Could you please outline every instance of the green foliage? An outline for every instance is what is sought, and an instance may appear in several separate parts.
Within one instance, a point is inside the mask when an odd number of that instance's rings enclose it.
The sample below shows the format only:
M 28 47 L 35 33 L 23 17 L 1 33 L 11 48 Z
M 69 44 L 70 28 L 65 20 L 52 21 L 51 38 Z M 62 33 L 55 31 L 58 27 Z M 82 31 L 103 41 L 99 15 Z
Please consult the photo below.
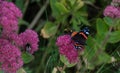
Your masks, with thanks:
M 108 26 L 108 24 L 112 25 L 114 24 L 110 22 L 109 19 L 106 18 L 103 20 L 99 18 L 98 18 L 96 23 L 97 33 L 95 36 L 95 38 L 93 37 L 89 37 L 87 41 L 87 45 L 85 51 L 84 56 L 86 67 L 89 69 L 93 69 L 97 66 L 99 65 L 113 62 L 113 57 L 105 52 L 106 48 L 107 50 L 106 46 L 107 42 L 114 43 L 116 43 L 120 41 L 119 39 L 120 37 L 120 31 L 113 31 L 113 32 L 109 29 L 111 29 L 111 26 Z M 114 60 L 115 62 L 115 59 Z
M 17 73 L 26 73 L 24 69 L 22 68 L 18 70 Z
M 51 73 L 53 71 L 51 71 L 55 66 L 56 68 L 58 64 L 59 65 L 60 61 L 59 63 L 59 55 L 57 51 L 53 51 L 51 55 L 47 61 L 45 72 L 47 73 Z
M 22 53 L 22 58 L 24 62 L 24 63 L 28 63 L 32 61 L 34 58 L 34 56 L 29 53 L 25 52 Z
M 0 72 L 0 73 L 4 73 L 1 69 Z
M 69 62 L 65 56 L 64 55 L 60 55 L 60 60 L 68 67 L 72 67 L 76 65 L 76 63 L 69 63 Z
M 80 0 L 75 0 L 77 1 L 73 0 L 67 0 L 69 1 L 65 0 L 60 0 L 62 1 L 54 0 L 50 0 L 50 3 L 52 11 L 52 15 L 56 18 L 56 22 L 59 22 L 56 24 L 62 23 L 62 25 L 67 26 L 70 24 L 74 27 L 70 27 L 76 30 L 79 30 L 78 24 L 84 23 L 83 24 L 87 25 L 90 23 L 88 22 L 86 16 L 87 18 L 87 14 L 86 11 L 83 11 L 84 8 L 85 10 L 84 6 L 84 2 Z
M 23 12 L 24 9 L 24 2 L 26 1 L 22 0 L 16 0 L 15 3 Z
M 105 37 L 105 35 L 108 31 L 109 28 L 108 27 L 105 22 L 101 19 L 97 19 L 97 23 L 96 21 L 97 27 L 96 26 L 97 30 L 97 34 L 99 35 L 103 35 L 101 36 Z
M 112 19 L 108 17 L 105 17 L 104 20 L 105 21 L 107 25 L 111 26 L 116 25 L 114 24 Z
M 42 30 L 41 29 L 41 34 L 42 34 L 44 38 L 49 38 L 49 37 L 54 35 L 55 33 L 56 35 L 57 29 L 58 26 L 51 22 L 46 22 L 46 23 Z
M 108 42 L 112 43 L 116 43 L 120 41 L 120 29 L 119 31 L 115 31 L 110 33 L 110 37 L 108 41 Z
M 96 40 L 91 37 L 89 37 L 88 41 L 87 39 L 87 44 L 84 55 L 84 60 L 87 68 L 89 69 L 93 69 L 97 66 L 104 63 L 108 63 L 111 62 L 112 57 L 103 51 L 105 49 L 98 47 L 102 45 L 97 46 L 99 45 L 95 44 L 92 43 L 98 43 L 93 41 Z

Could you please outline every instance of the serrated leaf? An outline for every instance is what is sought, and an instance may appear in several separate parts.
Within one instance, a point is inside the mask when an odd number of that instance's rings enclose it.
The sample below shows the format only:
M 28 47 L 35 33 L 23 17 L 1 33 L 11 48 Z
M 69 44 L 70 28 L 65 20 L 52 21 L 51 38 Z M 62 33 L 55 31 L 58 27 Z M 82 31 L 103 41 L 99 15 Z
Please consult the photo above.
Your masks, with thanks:
M 113 20 L 112 19 L 108 17 L 104 17 L 104 20 L 107 25 L 111 26 L 115 25 L 113 23 Z
M 41 35 L 45 38 L 49 38 L 55 34 L 57 30 L 57 25 L 55 25 L 55 24 L 51 22 L 47 22 L 41 31 Z
M 69 62 L 65 56 L 64 55 L 60 55 L 60 60 L 68 67 L 72 67 L 76 65 L 76 63 L 69 63 Z
M 25 52 L 22 53 L 22 58 L 24 63 L 28 63 L 32 61 L 34 58 L 34 56 L 32 54 Z
M 103 35 L 104 38 L 104 36 L 108 30 L 108 26 L 106 24 L 103 20 L 99 18 L 98 20 L 97 18 L 97 27 L 96 25 L 97 31 L 98 36 L 99 35 Z
M 120 31 L 115 31 L 110 33 L 110 38 L 109 36 L 108 42 L 112 43 L 116 43 L 120 41 Z

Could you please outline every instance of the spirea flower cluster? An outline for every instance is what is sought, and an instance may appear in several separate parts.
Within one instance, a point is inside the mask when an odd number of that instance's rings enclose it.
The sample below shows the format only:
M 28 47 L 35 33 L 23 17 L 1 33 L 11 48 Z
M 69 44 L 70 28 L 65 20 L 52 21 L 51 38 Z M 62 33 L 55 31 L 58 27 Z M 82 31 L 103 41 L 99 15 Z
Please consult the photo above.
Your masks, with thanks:
M 19 35 L 19 36 L 23 42 L 23 46 L 22 44 L 23 48 L 28 44 L 30 45 L 31 49 L 29 51 L 32 55 L 38 48 L 38 40 L 39 42 L 38 38 L 37 33 L 33 31 L 28 29 L 29 30 L 27 30 Z
M 63 55 L 67 58 L 70 63 L 74 63 L 78 61 L 78 54 L 77 49 L 75 49 L 73 42 L 71 39 L 70 35 L 61 35 L 63 36 L 59 36 L 57 39 L 56 45 L 59 47 L 59 51 L 61 55 Z
M 120 18 L 120 7 L 119 6 L 120 0 L 114 0 L 110 3 L 112 3 L 112 5 L 108 5 L 105 9 L 104 12 L 104 16 L 107 16 L 113 18 Z M 116 4 L 118 5 L 114 5 L 114 3 Z
M 112 0 L 112 2 L 119 3 L 120 3 L 120 0 Z
M 113 18 L 120 18 L 120 7 L 117 7 L 110 5 L 106 7 L 104 11 L 104 16 L 107 16 Z
M 0 69 L 1 69 L 6 73 L 16 73 L 18 69 L 20 69 L 23 65 L 23 61 L 21 55 L 23 51 L 26 51 L 26 45 L 30 44 L 29 45 L 30 49 L 26 52 L 33 54 L 36 50 L 37 52 L 38 46 L 38 41 L 39 41 L 37 33 L 32 30 L 28 29 L 24 32 L 19 34 L 17 33 L 18 29 L 18 19 L 22 17 L 22 13 L 18 7 L 14 4 L 12 2 L 8 2 L 4 0 L 0 0 Z

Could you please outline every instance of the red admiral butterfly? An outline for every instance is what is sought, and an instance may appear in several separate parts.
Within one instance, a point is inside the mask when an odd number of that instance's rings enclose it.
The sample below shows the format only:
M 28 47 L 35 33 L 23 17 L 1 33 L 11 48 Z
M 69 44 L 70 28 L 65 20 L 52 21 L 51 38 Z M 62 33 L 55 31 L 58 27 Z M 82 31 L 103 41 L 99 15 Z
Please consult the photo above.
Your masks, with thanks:
M 84 48 L 84 45 L 86 45 L 86 41 L 88 37 L 89 33 L 89 31 L 88 27 L 83 28 L 80 32 L 73 31 L 71 29 L 70 32 L 67 34 L 70 34 L 72 40 L 73 40 L 75 48 L 77 49 L 81 49 L 80 50 Z

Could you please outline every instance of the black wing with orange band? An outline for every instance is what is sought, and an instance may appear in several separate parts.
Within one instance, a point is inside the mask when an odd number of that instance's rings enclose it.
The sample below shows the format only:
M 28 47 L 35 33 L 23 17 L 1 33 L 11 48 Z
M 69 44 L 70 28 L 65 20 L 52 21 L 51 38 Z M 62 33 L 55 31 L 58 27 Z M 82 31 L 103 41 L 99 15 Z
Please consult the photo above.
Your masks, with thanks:
M 73 40 L 75 48 L 78 49 L 84 49 L 84 45 L 86 45 L 86 41 L 88 37 L 89 31 L 89 29 L 85 27 L 84 29 L 79 32 L 74 31 L 70 30 L 69 30 L 68 34 L 72 35 L 71 36 L 72 41 Z

